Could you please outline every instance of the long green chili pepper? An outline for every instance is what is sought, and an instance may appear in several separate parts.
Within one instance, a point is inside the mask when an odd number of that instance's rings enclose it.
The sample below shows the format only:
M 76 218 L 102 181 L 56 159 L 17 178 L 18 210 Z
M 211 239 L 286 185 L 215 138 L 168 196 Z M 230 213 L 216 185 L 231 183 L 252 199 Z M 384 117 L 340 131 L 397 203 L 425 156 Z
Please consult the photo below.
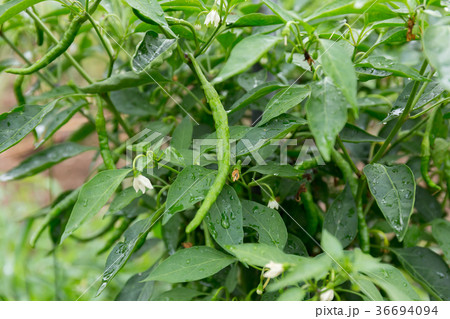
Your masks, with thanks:
M 71 206 L 74 205 L 78 197 L 81 188 L 79 188 L 74 190 L 63 199 L 54 206 L 49 212 L 46 216 L 44 220 L 32 237 L 30 242 L 32 247 L 34 247 L 38 239 L 42 233 L 50 223 L 50 222 L 56 218 L 67 209 Z
M 432 111 L 428 120 L 425 132 L 423 138 L 421 146 L 421 164 L 420 168 L 422 176 L 426 184 L 431 188 L 437 191 L 441 191 L 441 187 L 434 182 L 429 175 L 429 165 L 431 156 L 430 147 L 430 137 L 435 117 L 436 111 L 439 109 L 437 108 Z
M 338 151 L 333 148 L 332 147 L 331 156 L 332 159 L 339 168 L 341 171 L 343 175 L 345 180 L 349 185 L 352 192 L 353 196 L 356 196 L 358 187 L 357 180 L 353 173 L 353 171 L 350 165 Z
M 6 72 L 16 74 L 26 75 L 34 73 L 40 70 L 48 65 L 61 55 L 64 54 L 73 42 L 78 32 L 82 25 L 88 18 L 88 13 L 84 11 L 84 12 L 78 15 L 73 19 L 68 28 L 61 39 L 58 44 L 57 44 L 40 59 L 32 65 L 28 67 L 22 68 L 9 68 L 4 71 Z M 92 7 L 92 12 L 96 9 L 99 4 L 101 0 L 96 0 Z
M 103 111 L 103 105 L 101 100 L 97 98 L 98 102 L 97 104 L 98 106 L 98 110 L 96 120 L 96 128 L 98 137 L 100 152 L 104 163 L 107 169 L 115 169 L 115 162 L 110 150 L 108 137 L 106 129 L 106 124 Z
M 314 202 L 313 197 L 307 185 L 303 192 L 300 193 L 300 197 L 304 206 L 306 214 L 306 220 L 307 224 L 306 227 L 306 231 L 312 236 L 314 236 L 316 232 L 318 227 L 321 214 L 318 208 Z
M 357 216 L 358 220 L 358 232 L 361 250 L 365 253 L 370 253 L 370 241 L 369 232 L 367 224 L 363 207 L 363 202 L 362 197 L 367 186 L 367 182 L 363 175 L 360 180 L 358 186 L 358 191 L 356 197 Z
M 36 42 L 38 46 L 42 46 L 42 45 L 44 42 L 44 32 L 43 30 L 35 20 L 34 24 L 35 24 L 36 33 L 37 37 Z M 32 7 L 32 10 L 36 15 L 37 13 L 34 7 Z
M 22 105 L 26 104 L 26 100 L 23 94 L 22 88 L 23 80 L 24 82 L 24 77 L 23 75 L 19 75 L 14 82 L 14 91 L 17 102 L 19 106 Z
M 188 54 L 204 91 L 208 104 L 210 105 L 217 133 L 217 138 L 220 140 L 218 153 L 223 157 L 219 159 L 217 175 L 201 206 L 193 219 L 186 228 L 186 232 L 189 233 L 196 229 L 201 223 L 203 219 L 217 198 L 226 182 L 230 168 L 230 154 L 229 133 L 228 120 L 226 112 L 221 102 L 218 94 L 214 87 L 208 82 L 199 65 L 192 54 Z

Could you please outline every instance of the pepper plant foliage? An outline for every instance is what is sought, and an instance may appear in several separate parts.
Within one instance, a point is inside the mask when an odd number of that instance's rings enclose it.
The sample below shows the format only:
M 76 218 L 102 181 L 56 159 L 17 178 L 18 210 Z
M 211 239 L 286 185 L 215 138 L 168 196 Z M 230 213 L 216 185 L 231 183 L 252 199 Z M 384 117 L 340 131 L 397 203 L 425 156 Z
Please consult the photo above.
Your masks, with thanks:
M 14 169 L 1 175 L 2 182 L 33 176 L 69 158 L 94 149 L 103 162 L 95 162 L 85 183 L 58 196 L 53 203 L 31 218 L 37 219 L 30 240 L 32 245 L 49 232 L 55 247 L 83 235 L 83 229 L 97 213 L 104 214 L 104 228 L 89 240 L 105 237 L 108 243 L 101 251 L 106 261 L 102 281 L 96 284 L 100 295 L 134 254 L 146 254 L 156 242 L 164 242 L 165 254 L 145 272 L 131 277 L 117 296 L 117 300 L 361 300 L 450 300 L 448 199 L 450 182 L 449 100 L 450 80 L 450 2 L 443 0 L 344 0 L 322 1 L 294 0 L 217 1 L 187 0 L 129 0 L 51 1 L 11 0 L 0 5 L 1 45 L 12 49 L 11 58 L 1 61 L 1 71 L 15 75 L 14 90 L 18 106 L 0 116 L 0 152 L 13 147 L 29 134 L 34 135 L 37 150 Z M 78 112 L 87 120 L 63 142 L 52 144 L 52 136 Z M 95 146 L 86 142 L 93 135 L 99 139 Z

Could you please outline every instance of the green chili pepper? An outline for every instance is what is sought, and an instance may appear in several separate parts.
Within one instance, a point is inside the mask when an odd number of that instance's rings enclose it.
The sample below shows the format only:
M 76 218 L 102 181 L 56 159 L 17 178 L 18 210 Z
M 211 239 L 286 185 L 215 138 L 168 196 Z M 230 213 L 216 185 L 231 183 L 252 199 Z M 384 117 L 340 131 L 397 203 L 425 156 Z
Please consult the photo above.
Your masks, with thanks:
M 230 166 L 230 154 L 229 133 L 228 120 L 226 112 L 221 102 L 218 94 L 214 87 L 208 82 L 199 65 L 192 54 L 188 54 L 195 71 L 200 81 L 206 97 L 207 101 L 210 105 L 217 133 L 217 137 L 221 142 L 217 153 L 222 155 L 222 157 L 219 161 L 218 166 L 218 173 L 214 181 L 201 206 L 197 212 L 194 218 L 188 225 L 185 232 L 189 233 L 196 229 L 200 224 L 220 193 L 227 179 Z
M 428 120 L 425 132 L 423 138 L 421 148 L 421 164 L 420 168 L 422 176 L 426 184 L 431 188 L 437 191 L 441 191 L 441 187 L 434 182 L 429 175 L 429 165 L 431 156 L 430 147 L 431 132 L 432 130 L 436 112 L 439 109 L 437 108 L 432 111 Z
M 361 250 L 365 253 L 370 253 L 370 241 L 369 232 L 365 216 L 365 213 L 363 209 L 363 201 L 362 197 L 365 192 L 367 184 L 366 180 L 363 175 L 359 181 L 358 187 L 358 191 L 356 197 L 357 216 L 358 220 L 358 230 L 360 245 Z
M 313 197 L 307 185 L 304 189 L 304 191 L 299 194 L 302 202 L 304 206 L 306 214 L 306 220 L 307 224 L 306 227 L 306 231 L 312 236 L 314 236 L 318 228 L 319 222 L 321 216 L 321 212 L 314 202 Z
M 115 162 L 111 153 L 109 146 L 109 142 L 107 133 L 106 129 L 106 125 L 103 110 L 103 105 L 101 100 L 97 99 L 98 110 L 96 120 L 96 128 L 99 142 L 100 152 L 103 159 L 105 165 L 107 169 L 115 169 Z
M 56 45 L 49 51 L 40 59 L 32 65 L 28 67 L 22 68 L 8 68 L 5 72 L 16 74 L 26 75 L 34 73 L 40 70 L 48 65 L 65 52 L 70 46 L 73 42 L 78 32 L 82 25 L 88 18 L 88 13 L 85 11 L 73 19 L 68 28 L 61 39 L 57 45 Z M 93 4 L 91 12 L 95 11 L 101 0 L 98 0 Z
M 19 75 L 14 82 L 14 91 L 18 105 L 22 105 L 26 104 L 26 100 L 23 94 L 22 88 L 23 80 L 24 82 L 24 77 L 23 75 Z
M 31 239 L 31 246 L 34 247 L 38 239 L 42 233 L 50 223 L 50 222 L 56 218 L 61 214 L 67 209 L 74 205 L 78 197 L 81 188 L 79 188 L 74 190 L 55 205 L 51 209 L 40 226 Z
M 350 165 L 338 151 L 333 148 L 332 147 L 331 156 L 332 160 L 334 161 L 341 171 L 344 177 L 346 183 L 348 183 L 352 192 L 353 196 L 357 196 L 357 190 L 358 186 L 356 177 L 354 176 L 353 171 Z
M 44 32 L 43 30 L 35 20 L 34 24 L 35 24 L 37 38 L 37 42 L 36 40 L 38 46 L 42 46 L 42 45 L 44 42 Z M 34 7 L 32 7 L 32 11 L 35 13 L 37 13 Z

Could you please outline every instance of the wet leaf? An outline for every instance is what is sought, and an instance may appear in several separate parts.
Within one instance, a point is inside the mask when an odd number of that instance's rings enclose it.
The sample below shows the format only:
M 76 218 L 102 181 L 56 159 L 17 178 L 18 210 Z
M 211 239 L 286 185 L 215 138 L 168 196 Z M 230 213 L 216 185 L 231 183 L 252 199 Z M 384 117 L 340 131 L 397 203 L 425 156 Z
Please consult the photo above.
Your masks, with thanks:
M 195 281 L 211 276 L 235 261 L 233 257 L 220 252 L 212 248 L 203 246 L 196 246 L 194 247 L 180 250 L 165 260 L 154 269 L 149 276 L 146 281 L 151 280 L 164 281 L 172 283 Z
M 243 72 L 259 61 L 265 53 L 266 54 L 279 40 L 279 38 L 269 35 L 257 34 L 245 38 L 235 45 L 226 63 L 212 83 L 214 84 L 222 82 L 230 78 L 231 77 Z M 242 58 L 244 55 L 246 58 Z
M 0 115 L 0 153 L 8 149 L 18 143 L 36 127 L 42 120 L 55 106 L 60 99 L 57 99 L 45 105 L 23 105 L 15 108 L 9 112 Z
M 407 248 L 400 248 L 392 249 L 405 269 L 414 279 L 423 285 L 425 289 L 438 298 L 446 301 L 450 300 L 450 270 L 448 266 L 442 258 L 431 250 L 423 247 L 411 247 Z
M 209 231 L 218 244 L 223 247 L 226 245 L 237 245 L 242 243 L 244 235 L 243 226 L 242 207 L 235 190 L 230 185 L 224 185 L 222 190 L 214 204 L 213 204 L 205 218 L 206 223 Z
M 252 244 L 248 244 L 234 245 L 229 245 L 225 248 L 236 257 L 240 261 L 244 263 L 256 266 L 263 267 L 271 261 L 276 263 L 287 264 L 296 264 L 304 260 L 304 258 L 296 255 L 292 255 L 284 253 L 277 247 L 260 243 L 261 244 Z
M 404 237 L 408 228 L 409 220 L 413 210 L 415 198 L 415 180 L 412 171 L 405 165 L 386 166 L 379 164 L 369 164 L 364 167 L 364 173 L 367 178 L 369 188 L 385 218 L 393 229 L 400 242 Z
M 306 105 L 306 110 L 309 127 L 313 135 L 318 148 L 325 161 L 329 161 L 330 159 L 331 148 L 334 147 L 336 137 L 343 128 L 347 120 L 347 102 L 340 91 L 327 79 L 317 83 L 312 86 L 311 96 Z
M 258 232 L 260 243 L 271 245 L 278 247 L 279 249 L 283 249 L 287 240 L 287 231 L 284 222 L 279 213 L 275 210 L 267 207 L 255 202 L 246 200 L 242 200 L 243 216 L 243 220 L 244 226 L 252 228 Z
M 105 205 L 111 196 L 124 179 L 131 171 L 131 169 L 116 169 L 114 170 L 109 170 L 103 171 L 94 176 L 94 177 L 82 186 L 77 200 L 71 214 L 60 242 L 69 236 L 85 222 L 99 212 L 101 208 Z
M 170 188 L 167 196 L 166 209 L 162 219 L 164 225 L 176 213 L 193 207 L 197 203 L 204 199 L 215 178 L 216 171 L 207 169 L 200 166 L 192 165 L 184 168 Z
M 35 175 L 65 160 L 76 156 L 84 152 L 96 149 L 94 148 L 68 142 L 54 145 L 42 151 L 32 155 L 22 162 L 16 167 L 0 176 L 0 181 L 16 180 Z
M 142 41 L 138 45 L 135 53 L 132 59 L 132 67 L 134 71 L 138 73 L 143 72 L 152 68 L 156 68 L 172 55 L 172 52 L 176 45 L 176 40 L 157 37 L 159 36 L 152 31 L 148 31 L 145 35 Z M 156 0 L 151 0 L 157 2 Z
M 268 122 L 274 118 L 288 111 L 292 108 L 301 103 L 310 93 L 310 88 L 303 86 L 289 86 L 291 87 L 282 90 L 272 97 L 265 109 L 261 120 L 257 125 L 262 125 Z
M 357 211 L 355 201 L 351 192 L 350 187 L 346 186 L 344 190 L 333 202 L 330 206 L 325 216 L 323 224 L 323 228 L 327 230 L 328 232 L 339 240 L 344 248 L 348 246 L 353 241 L 356 236 L 358 229 Z

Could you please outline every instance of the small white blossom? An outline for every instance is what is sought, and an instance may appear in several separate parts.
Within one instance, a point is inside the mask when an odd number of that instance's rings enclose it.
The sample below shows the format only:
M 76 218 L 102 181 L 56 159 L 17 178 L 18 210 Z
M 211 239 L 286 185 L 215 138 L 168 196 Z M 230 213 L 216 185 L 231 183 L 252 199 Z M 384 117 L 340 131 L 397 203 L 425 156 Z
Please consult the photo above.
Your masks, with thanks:
M 332 301 L 334 298 L 334 290 L 332 289 L 325 290 L 328 288 L 323 288 L 321 291 L 320 297 L 320 301 Z
M 197 24 L 194 24 L 194 29 L 198 31 L 201 30 L 201 25 L 199 23 L 195 23 Z
M 273 262 L 274 261 L 270 261 L 269 263 L 265 265 L 266 266 L 264 267 L 269 269 L 262 275 L 266 278 L 274 278 L 281 274 L 282 273 L 284 269 L 282 264 Z
M 204 22 L 207 27 L 210 24 L 216 26 L 214 27 L 218 27 L 219 24 L 221 19 L 219 14 L 217 10 L 216 9 L 212 9 L 208 14 L 206 17 L 205 22 Z
M 140 189 L 144 194 L 146 192 L 146 188 L 150 189 L 149 190 L 153 189 L 153 187 L 150 180 L 146 177 L 142 175 L 139 175 L 133 179 L 133 187 L 137 193 Z
M 279 206 L 278 202 L 274 199 L 271 199 L 268 203 L 268 205 L 267 205 L 269 208 L 278 210 Z

